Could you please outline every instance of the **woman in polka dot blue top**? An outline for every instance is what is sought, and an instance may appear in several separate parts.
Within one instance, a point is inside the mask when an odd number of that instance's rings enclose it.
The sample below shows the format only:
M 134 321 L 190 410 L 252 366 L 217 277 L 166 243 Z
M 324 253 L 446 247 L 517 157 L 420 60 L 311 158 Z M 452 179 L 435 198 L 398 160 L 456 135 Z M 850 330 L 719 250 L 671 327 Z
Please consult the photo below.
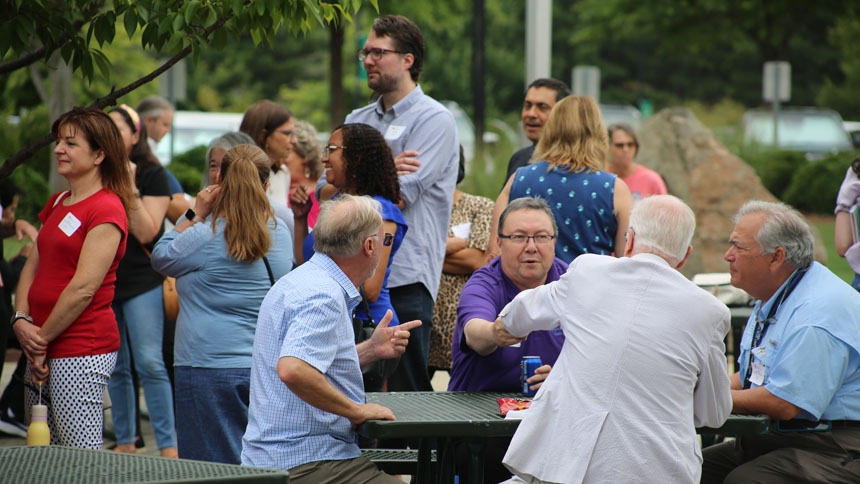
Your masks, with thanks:
M 596 103 L 590 96 L 568 96 L 555 105 L 543 130 L 530 164 L 517 170 L 507 182 L 496 202 L 493 235 L 495 240 L 498 216 L 510 200 L 528 196 L 544 198 L 554 213 L 559 230 L 556 246 L 556 256 L 568 263 L 580 254 L 589 253 L 622 255 L 629 216 L 633 203 L 629 188 L 620 178 L 603 170 L 608 154 L 608 135 Z M 489 247 L 497 247 L 492 239 Z

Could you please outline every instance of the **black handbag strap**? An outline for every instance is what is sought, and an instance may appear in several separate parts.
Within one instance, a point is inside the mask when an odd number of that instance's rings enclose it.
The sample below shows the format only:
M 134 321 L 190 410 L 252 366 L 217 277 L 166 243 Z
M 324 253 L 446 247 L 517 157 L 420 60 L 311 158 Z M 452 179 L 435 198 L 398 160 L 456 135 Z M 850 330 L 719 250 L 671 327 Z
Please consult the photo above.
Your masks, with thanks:
M 262 258 L 266 267 L 268 275 L 270 281 L 272 286 L 275 284 L 275 280 L 273 274 L 270 264 L 266 256 L 263 256 Z
M 359 291 L 362 298 L 362 301 L 369 323 L 372 326 L 376 326 L 376 323 L 373 318 L 363 285 L 362 283 L 359 287 Z

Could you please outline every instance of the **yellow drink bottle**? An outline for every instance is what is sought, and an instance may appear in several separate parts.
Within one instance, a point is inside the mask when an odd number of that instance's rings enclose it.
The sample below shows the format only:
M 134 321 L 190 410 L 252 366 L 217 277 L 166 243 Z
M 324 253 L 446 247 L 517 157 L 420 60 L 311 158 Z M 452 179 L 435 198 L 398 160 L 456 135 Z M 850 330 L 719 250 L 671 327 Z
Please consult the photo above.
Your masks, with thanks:
M 31 422 L 28 428 L 26 440 L 26 445 L 31 446 L 45 446 L 50 445 L 50 431 L 47 422 L 47 405 L 33 405 L 31 411 Z

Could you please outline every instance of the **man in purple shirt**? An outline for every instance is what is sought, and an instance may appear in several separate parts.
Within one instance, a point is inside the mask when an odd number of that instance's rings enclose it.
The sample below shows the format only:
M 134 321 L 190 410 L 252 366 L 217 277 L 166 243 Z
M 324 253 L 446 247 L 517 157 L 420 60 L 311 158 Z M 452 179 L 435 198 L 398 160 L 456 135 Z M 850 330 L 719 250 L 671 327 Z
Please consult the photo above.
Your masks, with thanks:
M 543 199 L 526 197 L 512 201 L 500 217 L 498 242 L 501 255 L 473 274 L 462 291 L 458 311 L 458 316 L 453 338 L 453 358 L 449 391 L 485 391 L 520 392 L 520 363 L 523 356 L 540 356 L 544 364 L 529 381 L 534 391 L 546 377 L 562 348 L 564 337 L 560 330 L 533 332 L 526 341 L 493 332 L 493 323 L 504 306 L 523 290 L 534 288 L 556 280 L 567 271 L 567 264 L 555 256 L 556 222 L 549 207 Z

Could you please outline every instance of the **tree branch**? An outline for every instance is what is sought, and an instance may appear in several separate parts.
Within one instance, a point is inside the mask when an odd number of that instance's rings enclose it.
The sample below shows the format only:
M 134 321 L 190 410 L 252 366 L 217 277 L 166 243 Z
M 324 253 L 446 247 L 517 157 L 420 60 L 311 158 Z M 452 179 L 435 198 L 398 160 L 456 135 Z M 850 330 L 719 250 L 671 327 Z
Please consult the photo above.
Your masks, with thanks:
M 92 108 L 101 109 L 110 106 L 115 105 L 117 100 L 124 95 L 155 79 L 193 51 L 194 43 L 183 49 L 149 74 L 117 90 L 113 88 L 109 94 L 96 100 L 88 106 Z M 48 134 L 34 141 L 5 161 L 0 169 L 0 181 L 5 179 L 19 166 L 40 150 L 54 141 L 52 135 Z M 223 26 L 234 15 L 231 13 L 218 19 L 209 27 L 205 29 L 201 37 L 208 41 L 209 36 L 215 31 Z

